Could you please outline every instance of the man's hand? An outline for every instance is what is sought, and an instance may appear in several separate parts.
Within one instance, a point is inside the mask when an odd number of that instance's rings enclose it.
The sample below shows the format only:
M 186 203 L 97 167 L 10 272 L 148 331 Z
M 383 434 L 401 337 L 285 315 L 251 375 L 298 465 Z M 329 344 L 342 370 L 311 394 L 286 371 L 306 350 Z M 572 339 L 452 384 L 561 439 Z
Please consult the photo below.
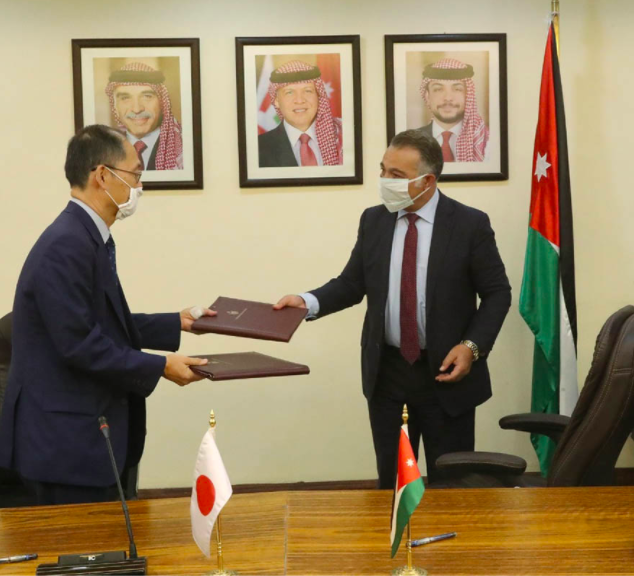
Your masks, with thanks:
M 277 311 L 286 307 L 299 308 L 306 309 L 307 307 L 305 302 L 303 298 L 297 295 L 286 295 L 275 304 L 273 308 Z
M 457 382 L 461 380 L 470 372 L 473 361 L 473 354 L 470 348 L 463 344 L 458 344 L 452 348 L 444 360 L 440 368 L 441 374 L 436 377 L 436 380 L 440 382 Z M 451 364 L 455 365 L 453 369 L 450 373 L 444 374 Z
M 207 308 L 203 308 L 195 306 L 193 307 L 187 308 L 180 312 L 181 326 L 181 330 L 187 332 L 198 334 L 198 332 L 192 331 L 191 327 L 194 321 L 200 317 L 205 316 L 214 316 L 218 313 Z M 196 312 L 196 314 L 192 314 L 192 312 Z M 200 312 L 200 315 L 197 314 Z
M 167 379 L 181 386 L 189 385 L 192 382 L 201 380 L 205 377 L 195 374 L 188 366 L 199 366 L 207 364 L 207 359 L 193 358 L 178 354 L 170 354 L 166 356 L 166 364 L 163 376 Z

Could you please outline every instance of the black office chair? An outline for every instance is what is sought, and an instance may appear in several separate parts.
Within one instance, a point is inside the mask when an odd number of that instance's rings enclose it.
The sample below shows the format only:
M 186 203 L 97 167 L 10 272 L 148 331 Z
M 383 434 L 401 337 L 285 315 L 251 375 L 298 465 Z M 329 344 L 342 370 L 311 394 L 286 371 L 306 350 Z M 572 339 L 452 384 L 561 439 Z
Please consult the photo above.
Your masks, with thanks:
M 624 444 L 634 427 L 634 306 L 626 306 L 610 316 L 597 337 L 592 364 L 576 406 L 571 417 L 543 414 L 519 414 L 502 418 L 499 425 L 504 429 L 511 429 L 549 436 L 557 445 L 547 479 L 525 475 L 526 461 L 516 456 L 483 452 L 463 452 L 443 455 L 436 462 L 437 468 L 443 471 L 447 479 L 437 487 L 598 486 L 614 484 L 615 466 Z

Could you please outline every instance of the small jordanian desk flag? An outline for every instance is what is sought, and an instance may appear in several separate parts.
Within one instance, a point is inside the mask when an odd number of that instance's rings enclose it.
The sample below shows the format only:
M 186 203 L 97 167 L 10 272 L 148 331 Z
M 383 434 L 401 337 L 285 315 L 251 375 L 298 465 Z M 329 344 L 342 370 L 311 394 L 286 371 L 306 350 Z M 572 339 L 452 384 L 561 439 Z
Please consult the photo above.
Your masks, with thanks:
M 215 441 L 215 420 L 212 413 L 212 425 L 205 434 L 200 445 L 194 472 L 194 479 L 190 507 L 192 530 L 192 534 L 196 543 L 205 556 L 210 557 L 210 541 L 213 527 L 222 509 L 232 495 L 232 487 Z
M 546 47 L 541 84 L 538 121 L 535 140 L 530 215 L 524 273 L 519 304 L 521 314 L 535 336 L 532 388 L 532 412 L 570 415 L 578 399 L 576 354 L 577 334 L 572 207 L 565 118 L 555 28 L 551 23 Z M 543 476 L 547 475 L 555 445 L 548 437 L 533 435 L 532 441 L 537 453 Z
M 398 455 L 396 484 L 393 503 L 391 529 L 391 557 L 393 558 L 398 550 L 402 537 L 403 531 L 422 498 L 425 488 L 409 439 L 407 423 L 401 426 Z

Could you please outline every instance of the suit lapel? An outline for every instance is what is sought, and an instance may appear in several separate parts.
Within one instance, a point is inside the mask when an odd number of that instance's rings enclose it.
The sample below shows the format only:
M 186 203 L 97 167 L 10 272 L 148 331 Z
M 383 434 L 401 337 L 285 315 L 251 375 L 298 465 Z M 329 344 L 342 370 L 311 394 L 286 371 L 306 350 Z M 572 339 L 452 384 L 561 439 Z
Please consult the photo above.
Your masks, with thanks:
M 298 166 L 297 161 L 282 121 L 276 129 L 276 142 L 277 154 L 279 158 L 280 166 Z
M 378 225 L 378 232 L 377 237 L 379 245 L 378 248 L 380 277 L 381 281 L 380 288 L 380 299 L 381 309 L 384 310 L 388 295 L 389 287 L 390 266 L 394 231 L 398 215 L 397 213 L 391 213 L 385 210 Z
M 158 147 L 160 137 L 156 142 L 152 150 L 151 154 L 149 158 L 147 167 L 143 168 L 146 170 L 155 170 L 156 168 L 156 158 Z
M 120 289 L 117 285 L 117 280 L 111 267 L 106 248 L 103 242 L 98 251 L 98 261 L 102 276 L 105 281 L 104 289 L 109 300 L 124 330 L 130 339 L 130 336 L 122 301 L 119 293 Z
M 428 315 L 431 308 L 438 277 L 444 263 L 454 224 L 454 219 L 451 217 L 454 210 L 453 202 L 445 196 L 439 191 L 439 200 L 434 221 L 427 271 L 426 294 L 426 309 Z
M 90 234 L 97 246 L 97 264 L 99 268 L 100 277 L 104 279 L 104 289 L 121 324 L 130 339 L 130 335 L 126 321 L 121 299 L 118 292 L 117 280 L 111 267 L 106 248 L 101 235 L 96 225 L 88 214 L 84 209 L 73 202 L 68 203 L 66 210 L 76 216 Z

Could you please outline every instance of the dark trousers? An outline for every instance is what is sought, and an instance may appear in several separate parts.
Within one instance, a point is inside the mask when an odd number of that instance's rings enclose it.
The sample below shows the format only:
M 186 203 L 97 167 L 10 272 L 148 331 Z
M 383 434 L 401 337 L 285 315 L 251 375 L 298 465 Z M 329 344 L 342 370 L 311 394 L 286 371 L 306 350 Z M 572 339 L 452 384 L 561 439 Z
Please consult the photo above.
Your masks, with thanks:
M 119 499 L 116 484 L 111 486 L 105 487 L 78 486 L 54 483 L 36 481 L 24 479 L 24 483 L 33 493 L 35 497 L 37 505 L 55 505 L 89 503 L 115 501 Z
M 419 445 L 422 436 L 427 464 L 428 483 L 444 480 L 435 466 L 436 459 L 441 455 L 452 452 L 474 450 L 475 408 L 455 417 L 448 415 L 438 401 L 435 388 L 444 384 L 435 382 L 429 367 L 426 352 L 422 352 L 421 357 L 411 366 L 402 356 L 399 349 L 385 345 L 378 377 L 377 386 L 369 403 L 369 414 L 379 477 L 379 488 L 394 488 L 396 479 L 396 467 L 403 405 L 407 404 L 409 416 L 408 425 L 409 436 L 414 453 L 418 459 Z

